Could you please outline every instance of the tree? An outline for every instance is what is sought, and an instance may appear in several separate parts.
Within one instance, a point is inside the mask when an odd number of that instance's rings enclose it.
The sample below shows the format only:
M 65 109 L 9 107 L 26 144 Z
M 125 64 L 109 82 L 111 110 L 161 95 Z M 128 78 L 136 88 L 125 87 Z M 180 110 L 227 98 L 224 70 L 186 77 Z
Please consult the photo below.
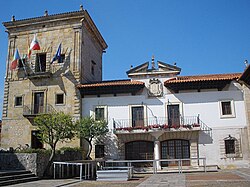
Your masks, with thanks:
M 91 159 L 90 154 L 92 150 L 92 140 L 101 136 L 101 135 L 105 135 L 109 130 L 108 129 L 107 122 L 103 120 L 96 120 L 91 117 L 85 117 L 83 118 L 82 118 L 76 122 L 77 129 L 79 138 L 82 138 L 86 140 L 88 144 L 89 148 L 86 157 L 88 158 L 86 159 Z
M 50 168 L 53 162 L 55 155 L 57 143 L 65 141 L 70 140 L 76 135 L 75 132 L 75 125 L 72 120 L 72 116 L 62 113 L 64 112 L 53 112 L 55 113 L 44 114 L 37 116 L 34 120 L 34 121 L 37 126 L 39 133 L 38 132 L 38 137 L 42 142 L 47 144 L 49 145 L 51 149 L 51 153 L 47 167 L 45 169 L 44 174 L 46 174 Z

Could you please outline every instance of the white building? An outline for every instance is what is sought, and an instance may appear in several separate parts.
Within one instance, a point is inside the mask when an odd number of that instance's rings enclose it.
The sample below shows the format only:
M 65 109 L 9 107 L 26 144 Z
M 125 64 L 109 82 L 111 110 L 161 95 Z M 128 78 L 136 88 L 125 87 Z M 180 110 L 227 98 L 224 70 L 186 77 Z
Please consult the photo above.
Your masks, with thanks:
M 131 69 L 127 73 L 130 79 L 126 80 L 103 81 L 94 83 L 82 84 L 78 86 L 82 96 L 82 116 L 93 116 L 97 119 L 107 119 L 111 133 L 101 140 L 95 142 L 95 148 L 92 153 L 92 157 L 104 157 L 108 159 L 144 160 L 151 159 L 175 159 L 196 158 L 205 157 L 208 165 L 217 165 L 221 168 L 238 167 L 248 166 L 248 145 L 247 124 L 245 108 L 244 95 L 241 84 L 237 81 L 241 74 L 225 74 L 190 76 L 179 76 L 181 69 L 177 67 L 159 61 L 156 68 L 153 58 L 150 68 L 148 62 Z M 193 166 L 198 165 L 197 159 L 183 162 L 184 165 Z M 162 167 L 176 164 L 176 162 L 160 162 L 157 167 Z

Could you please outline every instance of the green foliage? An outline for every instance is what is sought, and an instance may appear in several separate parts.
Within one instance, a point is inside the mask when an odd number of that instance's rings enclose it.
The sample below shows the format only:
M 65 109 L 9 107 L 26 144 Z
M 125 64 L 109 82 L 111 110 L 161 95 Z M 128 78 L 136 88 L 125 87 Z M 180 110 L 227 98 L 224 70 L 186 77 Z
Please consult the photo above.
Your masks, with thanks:
M 35 149 L 30 148 L 26 149 L 16 150 L 15 153 L 38 153 L 47 154 L 47 155 L 51 154 L 52 150 L 50 149 Z M 82 148 L 78 147 L 63 147 L 58 150 L 56 150 L 56 154 L 59 154 L 66 151 L 73 152 L 82 152 L 83 150 Z
M 91 117 L 85 117 L 83 118 L 82 118 L 76 122 L 77 132 L 78 132 L 78 136 L 87 140 L 88 141 L 92 141 L 93 138 L 97 138 L 102 135 L 105 135 L 108 131 L 107 122 L 103 120 L 99 121 L 95 120 Z
M 77 121 L 76 124 L 78 135 L 79 138 L 83 138 L 88 142 L 89 148 L 89 149 L 86 155 L 86 159 L 91 159 L 90 157 L 91 149 L 92 151 L 92 146 L 91 141 L 92 143 L 93 138 L 97 138 L 101 136 L 106 134 L 109 130 L 108 129 L 107 122 L 103 120 L 98 121 L 93 119 L 92 117 L 84 117 Z
M 72 117 L 69 115 L 65 114 L 62 112 L 56 112 L 54 113 L 44 114 L 37 116 L 34 120 L 34 121 L 38 128 L 39 132 L 38 136 L 41 140 L 41 141 L 50 145 L 52 149 L 55 149 L 56 144 L 60 141 L 62 142 L 67 140 L 71 140 L 75 135 L 75 125 L 72 121 Z
M 27 148 L 29 149 L 17 150 L 16 149 L 15 153 L 38 153 L 47 154 L 47 155 L 51 154 L 51 150 L 49 148 L 48 150 L 42 149 L 35 149 Z
M 82 148 L 78 147 L 64 147 L 60 148 L 61 153 L 62 152 L 65 151 L 77 152 L 81 152 L 84 150 Z

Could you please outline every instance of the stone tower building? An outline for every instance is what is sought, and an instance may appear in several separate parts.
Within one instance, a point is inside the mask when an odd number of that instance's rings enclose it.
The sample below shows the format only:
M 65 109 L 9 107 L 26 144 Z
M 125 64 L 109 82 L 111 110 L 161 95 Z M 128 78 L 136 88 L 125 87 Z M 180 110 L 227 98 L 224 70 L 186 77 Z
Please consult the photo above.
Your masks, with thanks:
M 23 145 L 27 144 L 33 148 L 39 148 L 43 146 L 36 137 L 36 127 L 33 122 L 34 117 L 39 114 L 54 111 L 62 111 L 71 115 L 75 118 L 81 117 L 81 98 L 76 85 L 80 83 L 84 83 L 102 80 L 102 55 L 107 45 L 87 11 L 81 7 L 80 11 L 49 15 L 46 10 L 44 16 L 33 18 L 17 20 L 13 17 L 11 21 L 2 23 L 7 28 L 8 38 L 8 54 L 7 58 L 3 108 L 1 142 L 1 148 L 17 147 L 19 144 Z M 29 58 L 28 49 L 35 34 L 41 50 L 33 50 Z M 16 50 L 18 48 L 20 59 L 15 69 L 10 69 L 11 63 Z M 59 44 L 61 44 L 61 58 L 51 63 L 58 49 Z M 79 147 L 79 140 L 75 140 L 72 144 Z

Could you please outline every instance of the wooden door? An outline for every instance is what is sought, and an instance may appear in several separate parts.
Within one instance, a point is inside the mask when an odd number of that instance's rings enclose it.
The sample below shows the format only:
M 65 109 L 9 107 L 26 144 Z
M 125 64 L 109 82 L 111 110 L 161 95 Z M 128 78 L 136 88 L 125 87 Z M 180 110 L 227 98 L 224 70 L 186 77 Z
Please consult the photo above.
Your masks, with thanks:
M 173 126 L 175 127 L 179 127 L 180 125 L 180 116 L 179 105 L 177 104 L 175 105 L 169 105 L 167 106 L 168 120 L 168 124 L 171 128 Z
M 132 107 L 132 127 L 144 126 L 144 107 L 142 106 L 135 106 L 137 107 Z
M 44 92 L 38 92 L 34 94 L 34 114 L 42 113 L 46 112 L 44 110 Z

